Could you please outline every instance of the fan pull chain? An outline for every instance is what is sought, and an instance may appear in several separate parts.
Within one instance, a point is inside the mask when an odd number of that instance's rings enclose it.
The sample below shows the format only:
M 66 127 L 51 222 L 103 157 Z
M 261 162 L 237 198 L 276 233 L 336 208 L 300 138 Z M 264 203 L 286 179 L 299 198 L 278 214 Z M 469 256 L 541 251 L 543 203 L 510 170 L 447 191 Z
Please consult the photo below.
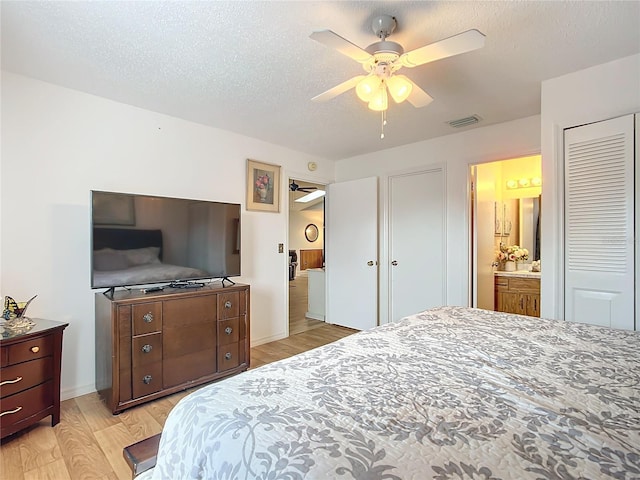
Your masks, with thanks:
M 381 130 L 380 139 L 384 139 L 385 135 L 384 134 L 384 126 L 385 126 L 387 122 L 386 117 L 386 110 L 383 110 L 381 113 Z

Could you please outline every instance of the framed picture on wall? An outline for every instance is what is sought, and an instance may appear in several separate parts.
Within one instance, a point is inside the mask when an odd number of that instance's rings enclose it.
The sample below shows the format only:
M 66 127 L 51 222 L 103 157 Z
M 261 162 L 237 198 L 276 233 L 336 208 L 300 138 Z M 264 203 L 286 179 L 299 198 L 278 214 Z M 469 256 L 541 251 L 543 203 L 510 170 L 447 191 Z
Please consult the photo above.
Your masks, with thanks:
M 280 200 L 280 171 L 281 167 L 277 165 L 259 162 L 248 158 L 247 163 L 247 196 L 246 209 L 256 211 L 279 212 Z

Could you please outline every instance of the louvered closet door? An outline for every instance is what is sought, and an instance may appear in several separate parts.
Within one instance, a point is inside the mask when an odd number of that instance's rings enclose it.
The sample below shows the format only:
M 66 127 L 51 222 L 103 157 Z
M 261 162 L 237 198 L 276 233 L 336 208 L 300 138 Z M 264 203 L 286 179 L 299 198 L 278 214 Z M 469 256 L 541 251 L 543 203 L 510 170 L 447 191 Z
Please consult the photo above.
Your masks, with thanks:
M 580 322 L 626 329 L 634 329 L 634 115 L 623 117 L 565 130 L 565 319 Z

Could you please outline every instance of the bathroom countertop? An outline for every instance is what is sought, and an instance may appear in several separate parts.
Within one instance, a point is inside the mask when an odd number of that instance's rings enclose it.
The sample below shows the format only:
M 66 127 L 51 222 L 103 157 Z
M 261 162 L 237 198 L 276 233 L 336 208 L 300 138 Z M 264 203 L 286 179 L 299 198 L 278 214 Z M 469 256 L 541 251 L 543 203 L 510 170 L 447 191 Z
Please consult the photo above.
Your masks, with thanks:
M 519 270 L 511 272 L 501 271 L 495 271 L 494 274 L 496 276 L 521 277 L 520 278 L 541 278 L 541 272 L 534 272 L 526 270 Z

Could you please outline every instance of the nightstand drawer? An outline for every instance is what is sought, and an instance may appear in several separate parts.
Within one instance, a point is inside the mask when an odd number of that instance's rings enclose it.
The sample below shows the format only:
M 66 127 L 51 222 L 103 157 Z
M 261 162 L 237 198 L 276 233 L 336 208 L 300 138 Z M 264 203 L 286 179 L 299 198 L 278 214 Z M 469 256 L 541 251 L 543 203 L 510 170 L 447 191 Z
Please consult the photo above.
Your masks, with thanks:
M 44 382 L 53 378 L 53 366 L 51 360 L 47 357 L 0 369 L 0 397 L 3 398 L 17 393 Z
M 5 428 L 30 417 L 48 408 L 53 408 L 53 381 L 50 380 L 41 385 L 2 399 L 2 404 L 0 408 L 0 428 Z
M 50 335 L 18 343 L 7 347 L 8 353 L 8 364 L 11 365 L 43 357 L 51 356 L 53 352 L 53 337 Z

